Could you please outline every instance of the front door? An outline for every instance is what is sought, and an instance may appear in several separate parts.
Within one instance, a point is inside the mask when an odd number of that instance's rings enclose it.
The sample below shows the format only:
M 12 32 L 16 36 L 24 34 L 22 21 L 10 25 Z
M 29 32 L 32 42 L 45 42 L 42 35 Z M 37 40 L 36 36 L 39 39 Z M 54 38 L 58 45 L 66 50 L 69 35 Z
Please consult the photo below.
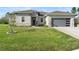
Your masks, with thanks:
M 32 17 L 31 21 L 32 19 L 32 26 L 35 26 L 36 24 L 36 17 Z

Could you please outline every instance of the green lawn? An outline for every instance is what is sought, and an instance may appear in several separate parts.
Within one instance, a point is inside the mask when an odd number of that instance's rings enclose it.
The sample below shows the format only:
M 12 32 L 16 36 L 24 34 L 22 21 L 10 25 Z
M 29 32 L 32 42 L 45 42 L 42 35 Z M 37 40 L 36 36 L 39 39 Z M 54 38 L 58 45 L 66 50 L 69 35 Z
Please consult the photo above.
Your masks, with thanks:
M 8 25 L 6 25 L 0 24 L 0 50 L 3 51 L 17 51 L 15 50 L 20 51 L 29 51 L 27 50 L 31 51 L 29 50 L 34 51 L 40 51 L 38 50 L 45 51 L 68 51 L 73 50 L 79 48 L 79 40 L 67 35 L 56 30 L 52 28 L 50 29 L 45 27 L 41 28 L 37 28 L 27 27 L 16 27 L 17 34 L 16 32 L 16 34 L 8 35 L 6 33 L 8 30 Z

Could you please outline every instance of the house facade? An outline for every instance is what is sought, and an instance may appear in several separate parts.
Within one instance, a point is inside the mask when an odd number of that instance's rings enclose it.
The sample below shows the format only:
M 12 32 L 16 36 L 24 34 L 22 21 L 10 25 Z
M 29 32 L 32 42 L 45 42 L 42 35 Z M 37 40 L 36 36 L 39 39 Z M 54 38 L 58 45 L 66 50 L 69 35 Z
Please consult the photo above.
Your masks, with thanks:
M 40 26 L 43 25 L 41 26 L 46 25 L 49 27 L 74 27 L 74 18 L 76 15 L 71 13 L 58 11 L 48 13 L 46 12 L 40 12 L 42 11 L 38 12 L 40 11 L 30 10 L 26 10 L 28 11 L 22 11 L 14 12 L 9 14 L 9 23 L 11 23 L 13 19 L 14 21 L 15 19 L 15 25 L 18 26 Z
M 45 16 L 46 12 L 40 12 L 33 10 L 29 10 L 25 11 L 21 11 L 15 12 L 9 14 L 9 23 L 11 23 L 13 19 L 14 21 L 15 19 L 15 25 L 18 26 L 39 26 L 44 25 L 45 21 Z M 14 17 L 13 18 L 13 16 L 14 16 Z

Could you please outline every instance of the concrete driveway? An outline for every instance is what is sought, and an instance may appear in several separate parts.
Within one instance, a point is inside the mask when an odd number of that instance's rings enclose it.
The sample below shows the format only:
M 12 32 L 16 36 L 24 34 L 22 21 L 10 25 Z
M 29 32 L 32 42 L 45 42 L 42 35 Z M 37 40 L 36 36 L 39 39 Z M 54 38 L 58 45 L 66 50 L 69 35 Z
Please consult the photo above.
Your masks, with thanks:
M 77 27 L 53 27 L 59 31 L 63 32 L 75 38 L 79 39 L 79 28 Z

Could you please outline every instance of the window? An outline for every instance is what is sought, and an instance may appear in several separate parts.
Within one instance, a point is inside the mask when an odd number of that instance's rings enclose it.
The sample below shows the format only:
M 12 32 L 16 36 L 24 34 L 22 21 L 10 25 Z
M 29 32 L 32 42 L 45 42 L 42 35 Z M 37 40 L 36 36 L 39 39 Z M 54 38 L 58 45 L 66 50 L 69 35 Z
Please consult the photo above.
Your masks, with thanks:
M 25 22 L 24 17 L 22 17 L 22 22 Z
M 70 26 L 70 18 L 66 18 L 66 26 Z
M 41 18 L 41 22 L 43 22 L 43 18 Z

